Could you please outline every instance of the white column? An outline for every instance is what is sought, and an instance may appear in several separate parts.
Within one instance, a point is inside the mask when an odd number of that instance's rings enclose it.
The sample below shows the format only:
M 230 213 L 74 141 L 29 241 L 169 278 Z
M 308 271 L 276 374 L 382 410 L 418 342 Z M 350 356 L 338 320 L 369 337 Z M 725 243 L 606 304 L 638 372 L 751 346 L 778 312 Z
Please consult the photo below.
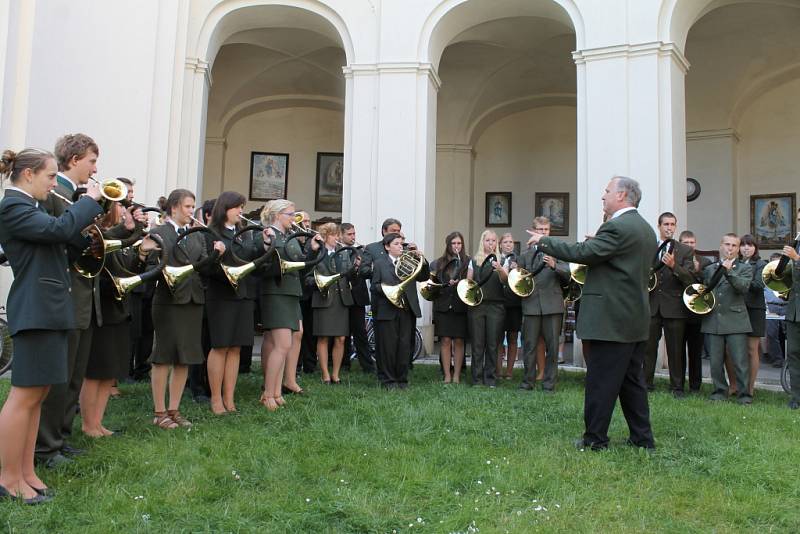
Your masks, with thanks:
M 578 234 L 593 232 L 601 221 L 600 195 L 609 178 L 615 174 L 627 175 L 638 180 L 642 186 L 643 196 L 640 211 L 654 225 L 659 213 L 669 210 L 677 214 L 680 223 L 686 219 L 685 180 L 686 176 L 684 102 L 684 77 L 689 64 L 674 45 L 656 42 L 633 45 L 623 45 L 574 52 L 578 75 Z
M 472 232 L 473 225 L 474 211 L 469 207 L 473 206 L 474 190 L 474 154 L 472 145 L 458 144 L 439 144 L 436 148 L 436 178 L 435 185 L 437 202 L 435 212 L 435 238 L 433 254 L 438 254 L 444 247 L 443 237 L 451 231 L 458 230 L 464 234 L 466 243 L 474 243 Z
M 201 169 L 204 156 L 206 122 L 208 95 L 212 84 L 212 80 L 208 60 L 190 57 L 186 59 L 186 72 L 183 99 L 190 103 L 186 108 L 190 113 L 189 117 L 185 116 L 181 122 L 181 134 L 178 155 L 178 163 L 177 176 L 168 178 L 168 182 L 175 181 L 174 187 L 181 187 L 194 191 L 197 195 L 198 199 L 203 198 Z
M 410 63 L 352 64 L 344 69 L 346 80 L 345 141 L 345 164 L 343 216 L 356 226 L 359 242 L 368 243 L 379 239 L 381 222 L 390 216 L 402 221 L 404 235 L 418 245 L 428 258 L 435 254 L 434 238 L 436 101 L 440 80 L 429 64 Z M 432 350 L 431 307 L 423 301 L 423 324 L 427 351 Z
M 740 138 L 738 133 L 732 129 L 708 130 L 688 132 L 686 136 L 688 176 L 695 178 L 701 185 L 701 194 L 696 200 L 688 204 L 688 213 L 686 227 L 696 233 L 698 248 L 702 250 L 713 250 L 717 248 L 723 234 L 732 231 L 737 232 L 736 215 L 749 208 L 738 205 L 737 149 Z M 739 228 L 742 233 L 749 232 L 749 228 Z
M 201 180 L 203 189 L 203 198 L 210 198 L 217 197 L 222 191 L 227 190 L 224 178 L 224 173 L 226 142 L 225 137 L 206 137 L 203 165 L 203 172 Z
M 368 242 L 380 237 L 380 223 L 389 216 L 402 220 L 404 233 L 428 254 L 433 252 L 427 249 L 433 240 L 433 212 L 434 200 L 436 95 L 439 85 L 438 77 L 429 65 L 409 64 L 351 65 L 345 69 L 347 84 L 345 131 L 345 189 L 343 203 L 343 217 L 355 223 L 361 240 Z

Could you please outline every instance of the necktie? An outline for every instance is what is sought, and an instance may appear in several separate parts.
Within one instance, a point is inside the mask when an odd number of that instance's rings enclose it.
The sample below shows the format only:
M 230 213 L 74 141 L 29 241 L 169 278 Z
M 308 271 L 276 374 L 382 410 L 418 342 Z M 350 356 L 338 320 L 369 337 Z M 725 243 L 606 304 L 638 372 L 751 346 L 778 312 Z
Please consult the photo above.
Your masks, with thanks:
M 177 234 L 180 236 L 184 235 L 186 233 L 187 229 L 186 227 L 179 227 L 177 230 Z

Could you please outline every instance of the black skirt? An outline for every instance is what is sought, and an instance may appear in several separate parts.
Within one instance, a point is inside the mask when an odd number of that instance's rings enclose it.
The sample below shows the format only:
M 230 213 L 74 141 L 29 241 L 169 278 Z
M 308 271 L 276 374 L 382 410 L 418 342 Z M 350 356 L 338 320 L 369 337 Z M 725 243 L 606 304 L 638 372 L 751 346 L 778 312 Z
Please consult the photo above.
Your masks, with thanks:
M 507 332 L 518 332 L 521 330 L 522 320 L 522 316 L 521 307 L 517 306 L 505 308 L 504 331 Z
M 751 326 L 751 332 L 747 335 L 750 337 L 756 337 L 760 338 L 765 336 L 766 332 L 766 309 L 757 309 L 748 307 L 747 309 Z
M 18 387 L 32 387 L 66 383 L 68 379 L 68 330 L 23 330 L 13 336 L 13 354 L 11 384 Z
M 292 295 L 272 294 L 262 294 L 260 298 L 261 318 L 264 330 L 281 329 L 290 329 L 293 331 L 299 331 L 302 315 L 299 301 L 300 297 Z
M 202 364 L 205 360 L 201 342 L 203 311 L 203 304 L 154 304 L 152 310 L 155 335 L 155 344 L 149 363 L 169 365 L 187 365 Z
M 100 380 L 106 380 L 124 377 L 127 373 L 129 365 L 130 333 L 130 322 L 127 321 L 119 324 L 105 325 L 101 327 L 94 326 L 92 339 L 85 377 L 89 379 Z
M 313 335 L 323 337 L 347 336 L 349 333 L 349 310 L 342 302 L 338 296 L 332 299 L 332 305 L 326 308 L 313 308 Z
M 205 308 L 208 321 L 208 329 L 211 348 L 252 346 L 254 338 L 254 319 L 253 312 L 255 303 L 251 300 L 243 299 L 241 300 L 223 300 L 207 301 Z
M 443 312 L 434 312 L 434 331 L 436 336 L 440 338 L 445 337 L 461 339 L 466 339 L 467 335 L 467 314 L 450 310 Z

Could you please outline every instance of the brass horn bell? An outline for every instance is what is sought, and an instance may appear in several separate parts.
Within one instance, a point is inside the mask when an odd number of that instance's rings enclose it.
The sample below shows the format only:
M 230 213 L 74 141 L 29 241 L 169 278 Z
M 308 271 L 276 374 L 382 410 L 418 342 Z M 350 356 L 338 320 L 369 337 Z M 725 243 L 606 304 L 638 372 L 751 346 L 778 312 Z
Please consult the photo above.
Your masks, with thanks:
M 570 276 L 573 281 L 582 286 L 585 282 L 587 271 L 587 266 L 583 264 L 574 263 L 570 263 Z
M 527 270 L 521 267 L 516 268 L 511 270 L 508 275 L 508 286 L 511 291 L 518 296 L 524 298 L 529 296 L 534 292 L 535 284 L 533 274 Z
M 430 279 L 425 281 L 420 284 L 419 289 L 420 294 L 425 300 L 429 301 L 433 301 L 438 297 L 443 286 L 443 284 L 437 283 Z
M 395 269 L 395 274 L 402 280 L 399 284 L 392 286 L 382 283 L 381 288 L 385 297 L 396 307 L 402 309 L 406 309 L 406 305 L 403 299 L 404 289 L 410 284 L 414 282 L 416 277 L 422 269 L 425 260 L 423 256 L 409 252 L 405 252 L 398 258 Z
M 193 265 L 186 265 L 182 266 L 166 266 L 163 271 L 163 276 L 170 290 L 174 291 L 176 287 L 192 275 L 195 269 Z
M 683 301 L 687 308 L 694 313 L 700 315 L 705 315 L 711 312 L 715 306 L 716 301 L 713 291 L 709 291 L 703 284 L 696 283 L 687 287 L 683 293 Z
M 482 290 L 479 284 L 473 280 L 464 278 L 458 282 L 456 290 L 461 301 L 470 306 L 477 306 L 482 302 L 483 296 Z
M 108 254 L 122 249 L 123 245 L 122 240 L 116 239 L 107 239 L 103 237 L 102 233 L 98 227 L 94 226 L 90 228 L 89 233 L 95 243 L 94 247 L 98 249 L 102 248 L 102 253 L 95 253 L 91 247 L 74 262 L 74 269 L 81 275 L 86 278 L 94 278 L 101 272 L 105 264 L 105 259 Z
M 320 292 L 324 292 L 327 288 L 334 284 L 342 277 L 342 273 L 338 273 L 331 275 L 323 275 L 318 272 L 320 271 L 314 270 L 314 276 L 315 282 Z
M 771 290 L 779 294 L 788 294 L 793 284 L 792 268 L 784 268 L 781 273 L 777 274 L 778 263 L 782 260 L 778 259 L 768 263 L 764 268 L 762 272 L 762 279 L 765 285 Z
M 221 268 L 231 286 L 234 290 L 237 289 L 242 278 L 243 278 L 258 268 L 258 264 L 252 261 L 243 265 L 235 266 L 221 264 Z

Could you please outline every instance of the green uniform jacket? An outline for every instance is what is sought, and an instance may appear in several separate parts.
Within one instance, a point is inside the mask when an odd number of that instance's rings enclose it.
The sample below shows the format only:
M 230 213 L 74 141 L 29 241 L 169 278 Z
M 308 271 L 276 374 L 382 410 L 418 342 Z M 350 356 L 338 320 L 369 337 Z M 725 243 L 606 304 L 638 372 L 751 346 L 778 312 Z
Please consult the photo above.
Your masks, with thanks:
M 482 303 L 492 302 L 497 303 L 504 304 L 505 300 L 504 288 L 507 284 L 502 282 L 498 273 L 494 269 L 492 265 L 484 259 L 483 263 L 478 267 L 474 258 L 471 260 L 473 271 L 473 280 L 478 282 L 484 279 L 488 276 L 489 278 L 481 287 L 483 296 Z
M 665 318 L 675 319 L 688 318 L 689 312 L 683 302 L 682 296 L 685 288 L 693 282 L 693 256 L 690 248 L 676 241 L 673 253 L 675 261 L 675 270 L 665 266 L 657 270 L 656 274 L 658 281 L 657 287 L 649 293 L 650 309 L 651 316 L 658 314 Z
M 786 268 L 788 269 L 792 268 L 792 275 L 794 283 L 789 293 L 788 298 L 785 316 L 786 321 L 800 322 L 800 262 L 794 262 L 790 261 Z
M 204 236 L 199 233 L 192 234 L 183 239 L 179 245 L 185 253 L 174 250 L 178 239 L 178 235 L 174 227 L 169 221 L 152 229 L 150 233 L 159 235 L 170 252 L 168 256 L 168 266 L 181 266 L 196 262 L 207 258 L 206 242 Z M 158 278 L 152 304 L 187 304 L 191 303 L 200 304 L 205 304 L 205 288 L 199 273 L 194 272 L 185 280 L 176 286 L 175 290 L 171 292 L 162 276 Z M 148 257 L 148 265 L 153 265 L 159 262 L 160 252 L 152 251 Z
M 733 267 L 713 290 L 716 304 L 712 312 L 707 314 L 703 318 L 701 328 L 702 333 L 721 335 L 747 333 L 751 332 L 751 327 L 745 301 L 751 283 L 753 267 L 743 262 L 736 261 Z M 704 284 L 708 283 L 719 265 L 719 263 L 715 263 L 706 267 L 704 271 Z
M 577 334 L 581 339 L 631 343 L 645 341 L 649 338 L 650 312 L 647 286 L 652 260 L 656 250 L 657 239 L 654 231 L 635 209 L 611 219 L 599 228 L 595 237 L 580 243 L 568 244 L 551 237 L 543 237 L 539 243 L 543 252 L 566 261 L 581 263 L 588 266 L 585 284 L 583 288 L 580 311 L 577 321 Z
M 534 291 L 530 296 L 522 299 L 522 314 L 527 315 L 547 315 L 564 313 L 564 299 L 562 286 L 568 284 L 570 277 L 569 266 L 563 260 L 557 260 L 555 269 L 546 267 L 534 277 Z M 531 272 L 539 267 L 543 260 L 541 255 L 536 256 L 536 250 L 532 248 L 523 253 L 520 257 L 519 266 Z
M 293 271 L 287 273 L 282 276 L 275 277 L 270 274 L 262 279 L 261 290 L 261 295 L 267 295 L 272 294 L 279 295 L 302 296 L 301 271 Z M 289 261 L 303 261 L 292 258 L 299 258 L 303 256 L 303 249 L 296 238 L 286 243 L 287 235 L 272 227 L 275 233 L 275 250 L 282 260 Z M 309 261 L 315 256 L 318 252 L 309 252 Z M 269 273 L 272 273 L 274 268 L 270 268 Z
M 352 267 L 352 263 L 349 258 L 350 251 L 347 251 L 338 255 L 339 261 L 338 270 L 333 257 L 330 252 L 326 259 L 322 260 L 317 266 L 306 275 L 306 284 L 313 289 L 312 298 L 312 308 L 329 308 L 333 303 L 335 298 L 339 298 L 344 306 L 353 306 L 354 304 L 350 288 L 350 282 L 347 276 L 343 276 L 322 292 L 317 287 L 314 275 L 314 270 L 318 271 L 321 275 L 328 276 L 333 275 L 339 272 L 348 274 Z
M 758 258 L 754 261 L 743 262 L 752 267 L 752 278 L 749 286 L 749 290 L 745 298 L 746 307 L 752 309 L 766 310 L 766 303 L 764 295 L 764 290 L 765 286 L 763 281 L 762 274 L 763 270 L 767 263 L 764 259 Z
M 97 276 L 93 279 L 87 278 L 81 275 L 76 271 L 72 262 L 70 262 L 71 294 L 75 318 L 75 328 L 82 330 L 88 328 L 91 322 L 93 305 L 100 316 L 98 320 L 102 321 L 98 281 Z M 44 204 L 46 211 L 54 217 L 59 217 L 68 206 L 64 201 L 50 194 L 47 200 Z M 75 191 L 69 182 L 58 176 L 54 191 L 66 198 L 71 199 Z M 73 246 L 69 252 L 73 261 L 91 241 L 83 238 L 84 243 L 81 245 L 73 240 Z

